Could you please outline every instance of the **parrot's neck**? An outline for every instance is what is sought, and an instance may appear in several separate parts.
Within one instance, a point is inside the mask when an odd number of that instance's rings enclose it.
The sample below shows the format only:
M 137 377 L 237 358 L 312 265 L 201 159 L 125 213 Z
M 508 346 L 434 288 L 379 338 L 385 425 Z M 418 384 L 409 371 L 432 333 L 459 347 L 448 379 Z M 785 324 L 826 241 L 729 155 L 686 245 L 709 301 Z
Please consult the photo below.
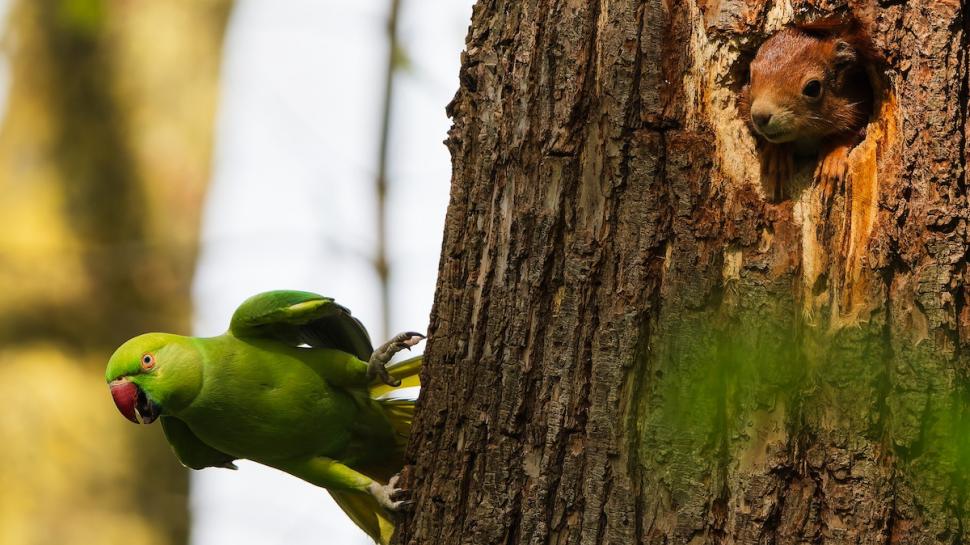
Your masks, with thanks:
M 204 372 L 205 362 L 208 357 L 205 345 L 206 339 L 200 339 L 192 337 L 174 336 L 173 340 L 162 351 L 158 357 L 165 357 L 164 370 L 160 364 L 159 369 L 163 370 L 165 377 L 160 377 L 165 393 L 162 403 L 164 413 L 174 416 L 191 405 L 201 391 L 204 383 Z

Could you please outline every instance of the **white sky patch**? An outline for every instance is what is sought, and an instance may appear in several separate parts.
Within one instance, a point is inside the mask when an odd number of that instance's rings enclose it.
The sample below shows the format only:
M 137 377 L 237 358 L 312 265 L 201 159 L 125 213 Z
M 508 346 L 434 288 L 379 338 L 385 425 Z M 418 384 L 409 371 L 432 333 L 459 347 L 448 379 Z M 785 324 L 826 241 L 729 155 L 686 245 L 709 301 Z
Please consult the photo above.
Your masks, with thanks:
M 222 334 L 235 307 L 251 294 L 270 289 L 302 289 L 329 295 L 348 308 L 373 332 L 380 326 L 379 292 L 371 261 L 375 237 L 374 177 L 386 47 L 384 29 L 387 0 L 238 0 L 227 33 L 221 79 L 222 88 L 212 180 L 204 214 L 198 270 L 194 284 L 195 332 L 199 335 Z M 390 153 L 389 184 L 393 331 L 426 330 L 435 285 L 445 209 L 449 195 L 450 159 L 442 143 L 450 123 L 443 110 L 456 91 L 459 59 L 470 16 L 471 0 L 404 0 L 399 33 L 413 65 L 411 71 L 398 76 Z M 238 472 L 214 468 L 192 473 L 192 545 L 306 544 L 363 545 L 371 541 L 341 513 L 326 492 L 283 473 L 243 461 Z

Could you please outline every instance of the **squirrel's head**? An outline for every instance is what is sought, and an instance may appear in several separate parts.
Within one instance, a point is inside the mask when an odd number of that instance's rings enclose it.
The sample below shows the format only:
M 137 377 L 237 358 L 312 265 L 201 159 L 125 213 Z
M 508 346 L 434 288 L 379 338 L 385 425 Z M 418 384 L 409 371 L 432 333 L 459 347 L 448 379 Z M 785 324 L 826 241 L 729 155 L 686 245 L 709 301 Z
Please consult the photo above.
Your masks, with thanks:
M 859 127 L 865 120 L 859 86 L 860 67 L 862 62 L 860 50 L 852 39 L 839 32 L 821 33 L 794 26 L 775 34 L 761 46 L 750 66 L 749 103 L 751 123 L 755 131 L 771 143 L 782 143 L 805 139 L 815 139 Z

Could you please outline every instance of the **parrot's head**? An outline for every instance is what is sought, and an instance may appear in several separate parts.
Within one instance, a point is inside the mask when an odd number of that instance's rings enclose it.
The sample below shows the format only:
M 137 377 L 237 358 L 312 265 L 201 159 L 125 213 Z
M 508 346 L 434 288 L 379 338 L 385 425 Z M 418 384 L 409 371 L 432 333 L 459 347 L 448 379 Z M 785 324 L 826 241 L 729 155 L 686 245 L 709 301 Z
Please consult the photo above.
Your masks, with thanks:
M 159 333 L 149 333 L 134 338 L 121 345 L 109 359 L 105 375 L 113 400 L 123 416 L 136 423 L 151 423 L 162 414 L 170 414 L 190 404 L 202 387 L 202 365 L 200 353 L 188 337 Z

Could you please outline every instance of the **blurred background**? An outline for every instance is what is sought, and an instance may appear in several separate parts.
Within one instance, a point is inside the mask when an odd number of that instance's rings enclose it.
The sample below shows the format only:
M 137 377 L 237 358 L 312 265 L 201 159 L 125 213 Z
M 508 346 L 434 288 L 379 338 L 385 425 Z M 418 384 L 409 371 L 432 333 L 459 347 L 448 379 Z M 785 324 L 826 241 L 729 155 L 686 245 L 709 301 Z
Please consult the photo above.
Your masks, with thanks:
M 234 307 L 247 296 L 265 289 L 305 289 L 335 297 L 366 324 L 375 342 L 403 329 L 425 330 L 433 293 L 451 167 L 443 141 L 449 124 L 443 109 L 456 90 L 459 60 L 473 0 L 0 0 L 0 205 L 0 544 L 364 544 L 370 541 L 339 512 L 325 492 L 286 475 L 243 461 L 238 472 L 212 469 L 188 474 L 171 454 L 157 426 L 132 426 L 113 407 L 102 376 L 108 355 L 127 338 L 149 330 L 212 335 L 224 332 Z

